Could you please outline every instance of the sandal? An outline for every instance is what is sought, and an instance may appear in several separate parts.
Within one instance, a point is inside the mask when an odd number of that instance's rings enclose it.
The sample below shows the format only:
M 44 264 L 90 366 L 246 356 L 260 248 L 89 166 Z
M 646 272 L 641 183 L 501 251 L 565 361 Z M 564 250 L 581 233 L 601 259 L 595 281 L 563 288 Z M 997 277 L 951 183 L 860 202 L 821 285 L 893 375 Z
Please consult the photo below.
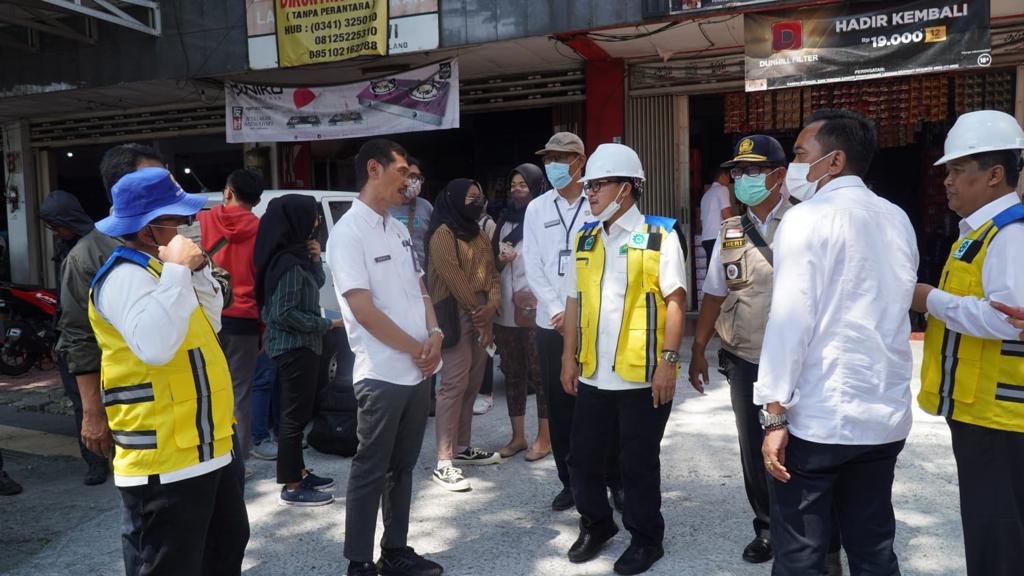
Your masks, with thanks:
M 528 462 L 534 462 L 543 459 L 552 453 L 550 449 L 545 451 L 541 452 L 534 451 L 532 446 L 524 458 Z
M 510 458 L 523 451 L 528 448 L 525 442 L 520 445 L 512 445 L 511 443 L 501 448 L 498 452 L 502 459 L 506 459 Z

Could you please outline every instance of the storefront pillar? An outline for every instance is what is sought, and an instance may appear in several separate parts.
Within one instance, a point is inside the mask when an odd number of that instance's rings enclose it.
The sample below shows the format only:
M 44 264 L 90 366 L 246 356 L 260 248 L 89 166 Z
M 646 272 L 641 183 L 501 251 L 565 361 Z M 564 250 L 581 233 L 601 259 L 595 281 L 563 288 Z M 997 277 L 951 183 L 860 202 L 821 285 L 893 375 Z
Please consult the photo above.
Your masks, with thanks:
M 592 153 L 597 146 L 603 143 L 622 142 L 624 134 L 625 112 L 625 62 L 621 59 L 592 60 L 586 63 L 586 121 L 585 142 L 587 150 Z
M 4 193 L 5 207 L 7 212 L 8 232 L 7 249 L 12 281 L 18 283 L 32 284 L 41 282 L 40 249 L 40 224 L 38 216 L 38 209 L 40 202 L 33 153 L 31 146 L 29 124 L 23 121 L 3 125 L 3 149 L 6 178 Z

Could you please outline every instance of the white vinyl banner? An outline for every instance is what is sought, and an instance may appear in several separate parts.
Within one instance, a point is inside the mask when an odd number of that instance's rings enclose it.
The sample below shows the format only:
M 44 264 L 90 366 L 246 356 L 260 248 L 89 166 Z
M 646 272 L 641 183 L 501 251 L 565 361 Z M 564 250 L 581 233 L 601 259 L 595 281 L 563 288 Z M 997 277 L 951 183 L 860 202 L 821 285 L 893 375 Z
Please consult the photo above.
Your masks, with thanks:
M 457 60 L 452 59 L 378 79 L 334 86 L 308 87 L 286 87 L 225 82 L 226 130 L 228 143 L 339 139 L 459 127 L 459 89 Z

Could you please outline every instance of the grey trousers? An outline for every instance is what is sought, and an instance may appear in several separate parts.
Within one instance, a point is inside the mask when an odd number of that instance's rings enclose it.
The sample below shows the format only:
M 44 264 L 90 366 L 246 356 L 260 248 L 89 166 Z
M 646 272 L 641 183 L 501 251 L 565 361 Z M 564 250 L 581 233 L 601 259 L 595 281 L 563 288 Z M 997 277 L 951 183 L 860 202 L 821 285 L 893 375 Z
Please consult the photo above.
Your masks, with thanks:
M 346 528 L 344 556 L 352 562 L 372 562 L 378 507 L 382 508 L 384 531 L 381 543 L 382 548 L 398 548 L 406 546 L 412 495 L 412 476 L 422 445 L 430 404 L 430 389 L 427 380 L 411 387 L 374 380 L 362 380 L 353 384 L 358 406 L 357 434 L 359 445 L 351 466 L 346 499 Z
M 234 396 L 234 413 L 240 458 L 244 460 L 248 458 L 252 442 L 251 434 L 252 416 L 252 388 L 259 349 L 259 334 L 228 334 L 221 332 L 219 336 L 222 348 L 228 362 L 232 381 Z

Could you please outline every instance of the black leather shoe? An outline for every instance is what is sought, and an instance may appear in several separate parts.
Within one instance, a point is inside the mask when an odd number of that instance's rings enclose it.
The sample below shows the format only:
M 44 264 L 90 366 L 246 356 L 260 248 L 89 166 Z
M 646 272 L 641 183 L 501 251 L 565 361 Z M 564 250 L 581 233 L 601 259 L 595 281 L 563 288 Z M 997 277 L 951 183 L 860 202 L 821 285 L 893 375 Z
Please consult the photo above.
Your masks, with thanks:
M 612 502 L 614 509 L 621 513 L 623 510 L 625 497 L 623 489 L 620 488 L 616 489 L 611 489 L 612 498 Z
M 773 550 L 771 545 L 767 538 L 756 536 L 745 548 L 742 555 L 743 560 L 749 563 L 757 564 L 769 561 L 773 558 Z
M 441 576 L 444 571 L 442 566 L 419 555 L 410 546 L 396 549 L 382 549 L 382 555 L 377 567 L 380 576 Z
M 367 562 L 350 562 L 347 569 L 347 576 L 378 576 L 377 566 L 373 563 Z
M 625 575 L 636 575 L 647 571 L 660 559 L 664 556 L 664 550 L 661 545 L 643 546 L 638 546 L 631 544 L 615 563 L 613 567 L 616 574 Z
M 84 484 L 89 486 L 98 485 L 105 483 L 108 477 L 108 466 L 106 461 L 101 462 L 93 462 L 88 465 L 88 470 L 83 480 Z
M 553 511 L 564 511 L 574 507 L 574 498 L 571 490 L 567 488 L 563 488 L 561 492 L 553 499 L 551 506 Z
M 843 569 L 839 551 L 832 553 L 828 553 L 826 560 L 826 576 L 843 576 Z
M 590 560 L 597 556 L 604 544 L 617 534 L 619 530 L 618 526 L 613 521 L 609 521 L 606 525 L 588 528 L 581 528 L 579 536 L 568 552 L 568 557 L 571 562 L 576 563 L 582 563 Z

